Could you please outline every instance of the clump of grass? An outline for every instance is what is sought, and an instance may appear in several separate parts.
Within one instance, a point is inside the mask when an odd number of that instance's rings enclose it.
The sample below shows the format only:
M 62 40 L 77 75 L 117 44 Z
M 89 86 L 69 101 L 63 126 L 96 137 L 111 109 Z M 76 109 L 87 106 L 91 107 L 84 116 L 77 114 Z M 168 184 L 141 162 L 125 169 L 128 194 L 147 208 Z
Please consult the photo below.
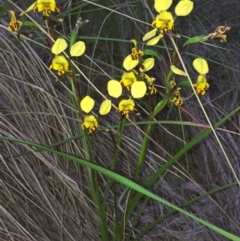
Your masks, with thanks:
M 7 20 L 7 11 L 15 9 L 18 13 L 9 26 L 2 18 L 1 33 L 1 64 L 2 68 L 0 82 L 1 144 L 1 217 L 2 235 L 4 239 L 19 240 L 123 240 L 227 240 L 239 240 L 237 206 L 239 135 L 237 114 L 239 110 L 238 65 L 236 48 L 239 44 L 231 29 L 228 33 L 228 41 L 221 43 L 209 33 L 216 33 L 217 26 L 236 26 L 237 13 L 223 18 L 219 11 L 213 11 L 218 1 L 194 1 L 194 8 L 190 15 L 174 19 L 175 28 L 154 25 L 155 15 L 164 10 L 147 1 L 85 1 L 59 2 L 51 9 L 44 10 L 41 18 L 41 7 L 37 2 L 26 12 L 22 12 L 26 7 L 10 1 L 4 4 L 0 14 Z M 165 36 L 153 46 L 149 46 L 150 37 L 141 38 L 154 27 Z M 139 86 L 129 85 L 123 79 L 119 85 L 123 72 L 130 72 L 134 69 Z M 136 105 L 123 111 L 120 104 L 121 100 L 130 96 Z M 55 55 L 65 56 L 67 67 L 61 68 L 52 61 Z M 234 1 L 222 2 L 227 12 L 237 7 Z M 202 78 L 204 86 L 193 85 L 198 76 Z M 169 11 L 173 12 L 179 1 L 174 1 Z M 101 107 L 104 97 L 112 101 Z M 109 80 L 115 80 L 112 88 L 107 88 Z M 77 50 L 70 52 L 75 43 L 79 44 Z M 113 105 L 112 112 L 106 113 L 109 105 Z M 156 79 L 153 83 L 145 74 Z M 85 121 L 90 114 L 92 122 Z M 105 115 L 98 115 L 99 108 Z M 139 62 L 133 67 L 133 60 Z M 195 71 L 192 65 L 195 59 Z

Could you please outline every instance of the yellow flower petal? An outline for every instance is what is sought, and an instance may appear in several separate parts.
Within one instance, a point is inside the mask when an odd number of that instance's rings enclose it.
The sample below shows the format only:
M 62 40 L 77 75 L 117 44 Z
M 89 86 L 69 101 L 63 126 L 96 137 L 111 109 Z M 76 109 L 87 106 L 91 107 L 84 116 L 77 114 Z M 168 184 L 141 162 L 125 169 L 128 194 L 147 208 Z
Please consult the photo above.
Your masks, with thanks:
M 109 113 L 111 109 L 112 105 L 111 100 L 107 100 L 109 99 L 105 100 L 104 100 L 101 105 L 100 107 L 99 114 L 101 115 L 105 115 Z
M 13 10 L 9 10 L 9 13 L 11 20 L 15 20 L 16 22 L 16 18 L 15 13 Z
M 166 23 L 174 20 L 172 13 L 168 11 L 162 11 L 156 16 L 156 20 L 161 21 L 166 21 Z
M 131 70 L 137 66 L 139 62 L 139 59 L 133 59 L 131 54 L 129 55 L 124 59 L 123 66 L 127 71 Z
M 163 10 L 167 10 L 172 4 L 172 0 L 155 0 L 154 7 L 155 8 L 157 12 L 161 12 Z
M 157 44 L 162 37 L 163 39 L 163 34 L 161 34 L 153 38 L 146 43 L 147 46 L 153 46 Z
M 131 89 L 131 93 L 134 99 L 135 98 L 141 98 L 146 94 L 147 88 L 147 87 L 144 81 L 136 81 L 138 82 L 134 82 L 132 85 Z
M 198 73 L 203 75 L 208 73 L 209 71 L 208 64 L 206 60 L 201 58 L 196 58 L 193 62 L 193 66 Z
M 145 59 L 141 66 L 140 71 L 140 72 L 144 72 L 148 71 L 153 68 L 155 63 L 155 59 L 153 58 L 148 58 L 146 59 Z
M 174 65 L 171 65 L 171 68 L 172 72 L 178 75 L 187 76 L 185 72 L 178 68 Z
M 154 29 L 148 32 L 143 36 L 142 41 L 146 41 L 152 38 L 156 35 L 157 29 Z
M 112 97 L 117 98 L 121 96 L 122 92 L 122 87 L 119 81 L 115 80 L 110 80 L 108 83 L 107 90 L 108 88 L 108 94 Z
M 153 83 L 153 81 L 157 80 L 153 77 L 151 77 L 144 73 L 141 73 L 141 77 L 145 79 L 143 80 L 146 80 L 149 85 L 152 85 Z
M 58 38 L 53 45 L 51 50 L 53 54 L 57 55 L 64 51 L 67 47 L 67 43 L 65 39 L 61 38 Z
M 203 75 L 200 74 L 197 79 L 197 83 L 206 83 L 207 81 L 206 77 L 207 76 Z
M 94 98 L 93 100 L 90 96 L 86 96 L 81 100 L 80 105 L 80 106 L 82 110 L 83 111 L 87 113 L 89 113 L 93 108 L 95 103 Z
M 134 47 L 137 47 L 137 43 L 136 39 L 131 39 L 131 41 L 134 45 Z
M 86 49 L 86 46 L 84 42 L 83 41 L 79 41 L 74 44 L 73 45 L 70 50 L 70 55 L 73 57 L 77 57 L 83 55 Z
M 185 16 L 189 15 L 193 8 L 193 2 L 189 0 L 182 0 L 176 5 L 175 10 L 175 12 L 177 16 Z

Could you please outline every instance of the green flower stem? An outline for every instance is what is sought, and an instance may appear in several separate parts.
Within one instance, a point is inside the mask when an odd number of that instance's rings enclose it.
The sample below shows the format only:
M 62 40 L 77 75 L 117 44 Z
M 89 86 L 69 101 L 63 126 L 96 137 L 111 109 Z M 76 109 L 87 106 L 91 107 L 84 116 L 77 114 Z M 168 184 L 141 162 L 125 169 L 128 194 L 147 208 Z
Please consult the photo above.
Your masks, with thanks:
M 122 138 L 122 136 L 126 120 L 125 118 L 121 118 L 121 120 L 119 124 L 117 134 L 117 138 L 116 143 L 113 136 L 111 132 L 110 134 L 113 140 L 113 143 L 115 143 L 114 156 L 111 165 L 110 170 L 112 170 L 116 172 L 116 168 L 118 157 L 119 148 Z M 118 228 L 117 230 L 118 222 L 118 212 L 116 196 L 116 191 L 114 193 L 114 216 L 113 233 L 116 235 L 113 237 L 113 241 L 117 241 L 120 236 L 118 233 Z M 107 199 L 108 194 L 109 192 L 111 180 L 112 179 L 108 178 L 107 181 L 106 187 L 104 193 L 103 205 L 102 207 L 104 212 L 106 211 Z M 114 186 L 114 190 L 116 190 L 116 183 L 115 180 L 113 184 Z
M 71 62 L 71 57 L 69 57 L 69 62 L 70 68 L 72 72 L 72 76 L 67 78 L 70 80 L 72 92 L 74 97 L 77 108 L 80 111 L 81 117 L 83 113 L 82 112 L 81 108 L 79 106 L 79 100 L 81 99 L 80 92 L 80 87 L 78 82 L 76 78 L 75 69 Z
M 87 167 L 88 181 L 89 179 L 90 188 L 93 201 L 95 205 L 95 209 L 96 213 L 99 217 L 100 218 L 99 227 L 102 239 L 108 241 L 109 239 L 108 232 L 108 228 L 107 224 L 106 219 L 105 209 L 100 199 L 99 187 L 97 179 L 97 172 L 91 168 Z M 92 150 L 91 141 L 90 143 L 89 135 L 85 134 L 82 128 L 81 123 L 79 125 L 79 133 L 85 135 L 85 138 L 81 138 L 81 144 L 83 148 L 84 152 L 84 156 L 86 160 L 90 160 L 90 162 L 94 163 L 94 156 Z M 77 83 L 75 79 L 69 77 L 68 79 L 69 79 L 71 86 L 74 100 L 76 108 L 79 110 L 80 115 L 78 115 L 79 119 L 83 118 L 83 114 L 81 109 L 79 105 L 79 99 L 77 95 L 75 83 Z
M 142 144 L 138 160 L 135 174 L 133 180 L 135 181 L 137 180 L 146 156 L 146 153 L 149 141 L 149 136 L 151 132 L 152 127 L 152 123 L 151 122 L 157 113 L 159 113 L 166 105 L 169 101 L 170 95 L 170 91 L 164 98 L 164 99 L 157 104 L 153 112 L 150 116 L 149 118 L 150 122 L 147 127 L 144 138 Z M 126 225 L 126 220 L 128 220 L 133 210 L 132 206 L 136 207 L 135 206 L 132 202 L 132 196 L 131 198 L 132 191 L 129 192 L 129 197 L 127 201 L 126 206 L 125 214 L 118 229 L 120 230 L 120 233 L 123 233 L 124 227 L 125 223 Z
M 117 138 L 115 151 L 113 161 L 111 166 L 111 170 L 114 170 L 116 173 L 116 167 L 118 158 L 118 154 L 120 145 L 122 138 L 123 131 L 125 126 L 126 119 L 125 118 L 121 118 L 120 125 L 119 124 L 118 134 Z M 120 241 L 119 239 L 121 236 L 121 232 L 119 235 L 118 230 L 119 232 L 118 225 L 118 204 L 116 199 L 117 195 L 116 190 L 116 182 L 115 180 L 113 184 L 114 186 L 114 209 L 115 207 L 114 216 L 115 218 L 113 226 L 113 233 L 115 233 L 114 239 L 112 240 L 119 241 Z M 111 180 L 110 178 L 109 181 Z
M 145 130 L 145 135 L 143 140 L 140 152 L 138 159 L 136 170 L 134 175 L 133 180 L 135 181 L 137 180 L 143 164 L 145 159 L 148 145 L 149 141 L 149 137 L 151 132 L 152 126 L 152 124 L 149 124 L 147 127 L 146 132 Z
M 166 89 L 165 93 L 168 94 L 170 90 L 169 81 L 170 83 L 170 78 L 172 77 L 173 73 L 171 69 L 170 70 L 167 75 L 165 81 L 165 85 Z
M 138 159 L 136 170 L 134 175 L 133 180 L 135 181 L 137 180 L 143 164 L 145 159 L 146 154 L 149 141 L 149 136 L 151 132 L 152 126 L 151 122 L 150 124 L 148 124 L 142 144 L 140 152 Z M 123 218 L 118 228 L 118 229 L 122 235 L 125 228 L 126 223 L 129 218 L 132 211 L 133 210 L 129 211 L 129 206 L 131 205 L 132 199 L 132 190 L 130 190 L 128 196 L 128 200 L 127 198 L 125 213 Z M 151 116 L 150 117 L 151 119 Z
M 74 99 L 75 108 L 76 106 L 77 108 L 80 112 L 81 116 L 82 115 L 82 111 L 80 109 L 78 103 L 79 105 L 79 100 L 77 96 L 75 84 L 74 82 L 75 82 L 73 78 L 69 77 L 68 76 L 69 83 L 70 81 L 72 91 L 72 95 Z
M 99 227 L 101 235 L 101 239 L 105 241 L 105 240 L 108 241 L 109 239 L 108 232 L 108 228 L 106 219 L 106 215 L 104 206 L 101 201 L 99 190 L 99 186 L 98 182 L 97 177 L 98 172 L 91 168 L 87 167 L 88 178 L 90 185 L 90 187 L 94 204 L 96 205 L 95 208 L 96 213 L 99 218 L 100 218 Z M 94 163 L 94 158 L 93 154 L 90 140 L 88 135 L 86 135 L 86 139 L 87 141 L 90 159 L 90 162 Z

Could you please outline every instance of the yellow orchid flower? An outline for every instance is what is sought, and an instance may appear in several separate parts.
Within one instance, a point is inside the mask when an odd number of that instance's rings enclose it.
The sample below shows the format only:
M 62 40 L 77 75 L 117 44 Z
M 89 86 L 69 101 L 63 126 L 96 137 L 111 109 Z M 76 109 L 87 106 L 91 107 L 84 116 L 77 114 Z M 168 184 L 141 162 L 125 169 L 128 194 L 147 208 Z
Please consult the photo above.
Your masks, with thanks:
M 134 100 L 130 99 L 124 99 L 120 101 L 118 107 L 117 111 L 123 113 L 121 114 L 127 117 L 127 118 L 129 117 L 129 113 L 132 111 L 133 112 L 135 108 L 134 109 L 135 105 Z
M 144 54 L 142 50 L 139 50 L 137 46 L 137 41 L 135 40 L 130 40 L 133 42 L 134 46 L 132 49 L 132 53 L 125 58 L 123 62 L 123 66 L 125 69 L 125 70 L 129 71 L 136 67 L 138 65 L 139 61 L 139 60 L 143 54 Z
M 181 88 L 178 87 L 175 81 L 174 82 L 173 80 L 169 82 L 170 90 L 173 91 L 174 97 L 171 101 L 176 107 L 177 105 L 177 107 L 182 105 L 183 103 L 183 98 L 181 97 L 180 90 Z
M 164 10 L 165 11 L 162 11 L 157 15 L 155 20 L 153 21 L 152 25 L 155 29 L 156 28 L 160 29 L 162 34 L 163 34 L 168 31 L 173 31 L 174 29 L 174 19 L 172 13 Z
M 31 5 L 24 11 L 20 14 L 21 16 L 26 13 L 31 11 L 38 12 L 43 12 L 43 16 L 48 17 L 50 16 L 51 12 L 59 12 L 61 11 L 57 8 L 55 0 L 38 0 Z
M 58 55 L 61 54 L 66 49 L 68 45 L 65 39 L 61 38 L 58 38 L 53 45 L 51 49 L 52 53 L 56 55 L 52 61 L 50 68 L 58 71 L 58 75 L 62 76 L 66 72 L 70 71 L 68 61 L 64 55 Z M 86 47 L 84 42 L 80 41 L 78 41 L 71 47 L 70 51 L 70 55 L 73 57 L 80 56 L 83 54 L 84 54 Z
M 163 38 L 165 33 L 168 31 L 174 31 L 174 20 L 173 16 L 171 12 L 167 11 L 168 9 L 172 4 L 172 0 L 155 0 L 154 7 L 159 14 L 157 15 L 155 19 L 152 23 L 152 26 L 156 29 L 148 31 L 143 37 L 143 41 L 147 43 L 145 44 L 148 46 L 153 46 L 157 44 L 161 38 Z M 180 0 L 178 4 L 177 4 L 175 8 L 175 12 L 177 16 L 185 16 L 189 14 L 192 10 L 193 8 L 193 2 L 190 0 Z M 157 29 L 161 31 L 158 35 L 157 33 Z
M 137 81 L 137 79 L 133 71 L 129 71 L 131 72 L 124 72 L 120 81 L 121 85 L 125 87 L 129 90 L 130 90 L 133 83 Z
M 208 85 L 206 77 L 207 76 L 203 75 L 200 74 L 197 79 L 197 83 L 193 85 L 196 91 L 197 96 L 198 95 L 202 95 L 201 96 L 205 94 L 207 89 L 209 88 L 209 83 Z
M 88 116 L 85 116 L 82 124 L 82 128 L 85 129 L 89 129 L 87 130 L 91 133 L 97 129 L 99 128 L 98 122 L 97 121 L 95 117 L 96 116 L 90 115 L 86 115 Z
M 11 19 L 9 24 L 8 26 L 8 30 L 12 32 L 17 32 L 20 27 L 22 26 L 22 22 L 18 20 L 17 19 L 15 15 L 15 12 L 12 10 L 9 11 L 10 17 Z
M 178 107 L 179 106 L 183 105 L 183 98 L 179 95 L 175 96 L 172 100 L 173 104 Z
M 53 69 L 58 71 L 58 75 L 63 76 L 65 73 L 70 71 L 68 62 L 66 58 L 64 58 L 66 57 L 62 55 L 58 55 L 53 58 L 52 63 L 50 67 L 50 69 Z

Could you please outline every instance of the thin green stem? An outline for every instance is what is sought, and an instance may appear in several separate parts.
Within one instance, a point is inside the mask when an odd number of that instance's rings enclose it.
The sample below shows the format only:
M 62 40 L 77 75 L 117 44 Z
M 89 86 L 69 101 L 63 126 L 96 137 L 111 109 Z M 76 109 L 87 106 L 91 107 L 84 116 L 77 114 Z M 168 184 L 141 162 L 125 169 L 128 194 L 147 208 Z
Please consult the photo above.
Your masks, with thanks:
M 118 158 L 119 147 L 122 139 L 122 136 L 126 120 L 125 118 L 122 118 L 119 124 L 117 134 L 117 138 L 116 143 L 113 136 L 111 132 L 110 133 L 112 140 L 115 146 L 114 150 L 114 154 L 110 169 L 116 171 L 117 162 Z M 117 232 L 118 218 L 118 212 L 116 196 L 116 184 L 115 180 L 113 184 L 114 192 L 114 217 L 113 232 L 115 235 L 112 239 L 118 241 L 119 236 Z M 110 188 L 111 179 L 109 178 L 108 177 L 106 187 L 104 193 L 104 197 L 102 206 L 103 208 L 103 212 L 105 212 L 107 203 L 107 198 Z
M 139 155 L 136 170 L 133 179 L 135 181 L 137 180 L 143 165 L 146 155 L 148 145 L 149 141 L 149 137 L 151 132 L 152 127 L 152 123 L 150 122 L 147 126 L 141 148 Z M 120 231 L 120 233 L 123 233 L 124 228 L 124 224 L 125 225 L 133 210 L 133 208 L 128 208 L 132 206 L 132 193 L 131 189 L 129 193 L 129 197 L 127 200 L 125 212 L 124 216 L 118 228 Z M 153 120 L 154 116 L 162 110 L 166 105 L 169 101 L 170 95 L 170 91 L 164 98 L 164 99 L 157 104 L 154 110 L 149 117 L 149 121 Z
M 88 178 L 92 195 L 93 201 L 96 206 L 95 205 L 95 210 L 97 215 L 100 219 L 99 226 L 100 231 L 102 240 L 106 241 L 109 240 L 108 232 L 108 228 L 106 219 L 106 215 L 105 211 L 104 206 L 101 201 L 99 190 L 99 186 L 97 178 L 98 174 L 95 170 L 91 168 L 87 168 Z M 87 138 L 86 138 L 89 150 L 90 162 L 94 163 L 94 156 L 92 150 L 91 142 L 90 141 L 88 136 Z
M 135 181 L 137 180 L 143 165 L 146 155 L 148 145 L 149 141 L 149 137 L 152 127 L 152 123 L 148 124 L 147 129 L 146 128 L 144 139 L 143 138 L 141 149 L 138 158 L 138 159 L 136 170 L 133 179 Z M 128 198 L 126 202 L 126 207 L 124 216 L 118 228 L 122 234 L 123 236 L 123 232 L 125 228 L 126 223 L 131 213 L 130 211 L 129 213 L 129 205 L 131 205 L 132 197 L 132 190 L 130 190 L 128 196 Z
M 148 145 L 149 141 L 149 137 L 151 132 L 152 126 L 152 124 L 149 124 L 147 127 L 146 132 L 145 130 L 145 135 L 143 140 L 140 152 L 138 159 L 137 165 L 133 180 L 135 181 L 137 180 L 143 164 L 145 159 Z
M 96 214 L 100 217 L 99 227 L 102 239 L 108 241 L 109 239 L 108 232 L 108 228 L 106 218 L 106 214 L 101 201 L 98 182 L 97 177 L 97 172 L 91 168 L 87 167 L 88 180 L 90 185 L 91 193 L 95 207 Z M 85 138 L 81 138 L 81 143 L 84 151 L 84 155 L 85 159 L 90 160 L 90 162 L 94 163 L 95 161 L 93 153 L 93 149 L 90 142 L 89 135 L 85 134 Z M 76 81 L 74 77 L 74 79 L 69 77 L 68 79 L 69 79 L 71 86 L 74 100 L 76 108 L 78 109 L 80 114 L 79 117 L 80 118 L 84 117 L 81 109 L 79 105 L 79 99 L 76 90 Z M 84 134 L 84 132 L 80 122 L 79 126 L 79 130 L 80 134 Z

